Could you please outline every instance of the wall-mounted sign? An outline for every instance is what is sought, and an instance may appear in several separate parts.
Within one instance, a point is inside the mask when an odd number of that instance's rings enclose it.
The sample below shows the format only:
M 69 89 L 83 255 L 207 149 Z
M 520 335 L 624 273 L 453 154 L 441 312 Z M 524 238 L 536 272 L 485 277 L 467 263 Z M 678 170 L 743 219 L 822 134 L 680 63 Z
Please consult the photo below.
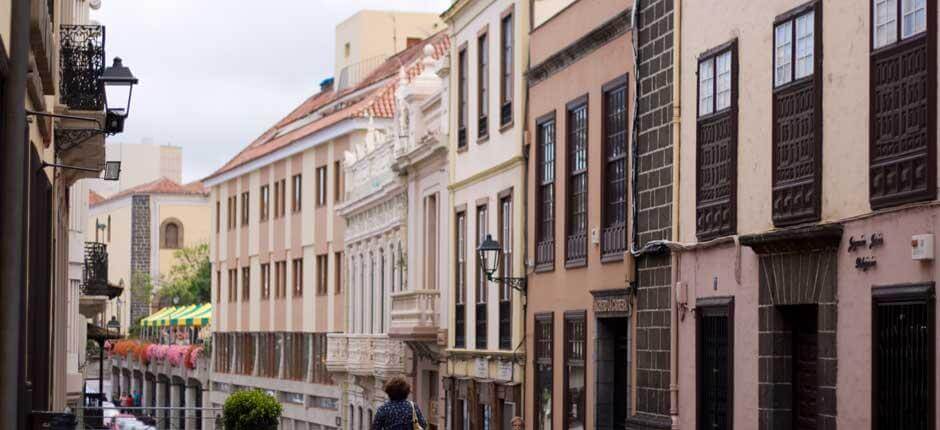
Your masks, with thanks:
M 497 364 L 496 375 L 495 379 L 502 381 L 512 381 L 513 377 L 513 372 L 514 366 L 513 362 L 509 361 L 499 361 Z
M 630 316 L 632 312 L 631 298 L 627 289 L 618 289 L 614 290 L 600 290 L 591 292 L 594 297 L 593 306 L 594 313 L 599 317 L 618 317 L 616 316 L 626 317 Z
M 476 358 L 474 368 L 474 376 L 478 378 L 484 379 L 489 378 L 488 360 L 484 358 Z

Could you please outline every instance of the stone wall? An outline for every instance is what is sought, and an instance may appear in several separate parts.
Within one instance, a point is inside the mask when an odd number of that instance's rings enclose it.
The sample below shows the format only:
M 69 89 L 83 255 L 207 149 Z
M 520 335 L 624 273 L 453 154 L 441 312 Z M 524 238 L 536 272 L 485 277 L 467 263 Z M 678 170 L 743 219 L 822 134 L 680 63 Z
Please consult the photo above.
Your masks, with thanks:
M 640 248 L 654 240 L 672 240 L 673 162 L 673 41 L 674 19 L 673 10 L 674 0 L 638 0 L 637 5 L 637 86 L 638 102 L 635 119 L 638 123 L 638 133 L 636 141 L 636 179 L 634 185 L 636 192 L 636 230 L 634 234 L 635 247 Z M 631 428 L 668 428 L 670 401 L 669 391 L 670 371 L 670 322 L 671 267 L 669 254 L 647 255 L 637 258 L 637 324 L 635 332 L 637 348 L 635 389 L 637 414 L 630 424 Z
M 143 294 L 139 291 L 143 283 L 150 282 L 151 256 L 152 247 L 151 238 L 151 224 L 150 195 L 136 195 L 132 197 L 131 234 L 131 299 L 130 308 L 131 326 L 140 319 L 148 315 L 150 311 L 150 299 L 149 294 Z

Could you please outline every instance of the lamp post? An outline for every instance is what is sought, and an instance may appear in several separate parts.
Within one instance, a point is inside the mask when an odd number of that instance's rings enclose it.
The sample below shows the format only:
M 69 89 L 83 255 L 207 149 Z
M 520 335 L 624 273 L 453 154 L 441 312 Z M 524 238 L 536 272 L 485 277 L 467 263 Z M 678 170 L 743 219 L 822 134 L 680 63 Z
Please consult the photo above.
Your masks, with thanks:
M 523 277 L 494 277 L 494 274 L 498 271 L 500 262 L 503 257 L 503 251 L 499 242 L 493 239 L 489 233 L 477 249 L 478 257 L 480 263 L 483 268 L 487 280 L 491 282 L 501 282 L 518 291 L 525 294 L 527 285 L 527 278 Z
M 133 75 L 128 67 L 124 66 L 121 57 L 114 57 L 112 66 L 106 68 L 98 79 L 105 92 L 106 120 L 104 132 L 108 134 L 114 134 L 123 132 L 124 122 L 129 115 L 133 86 L 138 83 L 138 79 Z

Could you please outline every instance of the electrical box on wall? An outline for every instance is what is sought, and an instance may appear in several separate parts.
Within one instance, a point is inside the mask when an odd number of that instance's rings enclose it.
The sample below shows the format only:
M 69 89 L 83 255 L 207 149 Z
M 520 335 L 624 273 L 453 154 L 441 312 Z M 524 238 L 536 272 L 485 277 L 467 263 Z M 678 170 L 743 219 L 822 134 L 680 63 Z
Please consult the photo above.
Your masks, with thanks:
M 913 235 L 911 240 L 912 252 L 912 260 L 934 260 L 934 235 L 932 234 Z

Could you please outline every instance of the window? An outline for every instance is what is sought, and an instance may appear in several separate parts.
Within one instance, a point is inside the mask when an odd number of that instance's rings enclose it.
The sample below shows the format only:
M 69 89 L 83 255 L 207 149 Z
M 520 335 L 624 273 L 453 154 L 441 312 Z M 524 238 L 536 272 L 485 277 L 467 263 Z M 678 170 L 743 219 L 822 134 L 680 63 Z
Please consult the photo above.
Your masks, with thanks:
M 466 240 L 467 236 L 466 225 L 466 211 L 461 211 L 456 214 L 456 220 L 455 224 L 456 228 L 456 241 L 455 300 L 455 348 L 465 348 L 466 346 L 466 276 L 466 248 L 467 244 Z
M 261 278 L 260 282 L 261 286 L 261 299 L 268 299 L 270 296 L 270 286 L 271 278 L 270 267 L 270 263 L 261 264 Z
M 220 233 L 221 227 L 221 205 L 220 201 L 216 201 L 216 233 Z
M 869 194 L 872 210 L 916 202 L 936 199 L 937 168 L 936 155 L 937 130 L 936 91 L 937 62 L 936 19 L 926 20 L 937 15 L 937 2 L 921 0 L 873 0 L 871 4 L 874 36 L 870 62 L 870 84 Z
M 275 262 L 275 298 L 282 298 L 286 297 L 286 261 Z
M 269 206 L 270 198 L 269 185 L 265 185 L 260 188 L 259 196 L 260 200 L 259 205 L 259 219 L 262 221 L 267 221 L 269 217 Z
M 237 269 L 228 269 L 228 302 L 235 302 L 237 298 L 237 282 L 238 278 Z
M 280 334 L 276 333 L 258 333 L 258 346 L 259 376 L 271 378 L 278 378 L 280 360 Z
M 489 133 L 488 129 L 489 83 L 489 50 L 487 34 L 485 32 L 477 39 L 478 53 L 477 75 L 478 81 L 477 97 L 478 109 L 478 139 L 485 139 Z
M 301 211 L 302 207 L 302 176 L 298 174 L 292 177 L 292 212 L 296 213 Z
M 317 269 L 317 295 L 326 295 L 328 291 L 328 257 L 327 253 L 322 255 L 318 255 L 316 259 Z
M 341 162 L 338 160 L 334 162 L 334 201 L 339 202 L 343 200 L 343 196 L 344 192 L 343 187 L 342 173 L 342 169 Z
M 510 192 L 509 194 L 500 198 L 499 203 L 499 238 L 503 251 L 502 256 L 503 260 L 500 265 L 500 277 L 513 277 L 513 260 L 512 196 Z M 503 350 L 512 350 L 512 289 L 507 282 L 501 282 L 499 290 L 499 334 L 499 348 Z
M 231 196 L 227 198 L 227 229 L 231 230 L 235 228 L 237 224 L 237 196 Z
M 936 337 L 933 284 L 914 285 L 879 287 L 873 289 L 872 380 L 873 428 L 881 430 L 888 429 L 934 429 L 935 425 L 933 412 L 936 392 L 934 378 Z
M 244 267 L 241 269 L 242 273 L 242 301 L 248 301 L 250 298 L 250 267 Z
M 303 262 L 302 258 L 292 259 L 292 283 L 293 297 L 301 297 L 303 294 Z
M 285 378 L 290 380 L 303 381 L 306 379 L 307 364 L 308 362 L 305 352 L 308 351 L 309 344 L 307 341 L 311 334 L 301 333 L 284 333 L 284 344 Z
M 255 344 L 256 340 L 254 334 L 250 333 L 240 333 L 235 335 L 238 351 L 237 356 L 239 357 L 236 372 L 240 374 L 248 375 L 252 375 L 254 368 L 254 364 L 256 352 Z
M 458 69 L 457 73 L 458 81 L 458 124 L 457 143 L 458 149 L 466 148 L 467 142 L 467 133 L 466 129 L 468 120 L 467 113 L 468 82 L 467 71 L 467 54 L 466 45 L 459 50 L 458 59 Z
M 622 259 L 622 254 L 627 248 L 627 164 L 628 140 L 627 78 L 625 76 L 605 85 L 603 95 L 603 150 L 604 164 L 602 186 L 603 203 L 602 210 L 602 224 L 600 240 L 602 258 L 615 259 Z
M 554 238 L 555 220 L 555 153 L 556 149 L 555 136 L 555 119 L 554 112 L 537 119 L 536 130 L 537 160 L 538 166 L 536 171 L 538 188 L 536 214 L 536 259 L 537 269 L 551 269 L 554 264 L 554 254 L 555 242 Z
M 586 264 L 587 248 L 587 223 L 588 163 L 587 156 L 588 134 L 587 97 L 585 96 L 568 104 L 567 142 L 568 156 L 567 162 L 568 172 L 568 178 L 566 264 L 570 266 Z
M 221 302 L 221 291 L 222 277 L 221 270 L 217 270 L 216 273 L 216 302 Z
M 334 252 L 335 272 L 335 293 L 340 294 L 343 290 L 343 280 L 342 276 L 343 270 L 344 253 L 342 251 Z
M 778 22 L 775 27 L 774 83 L 776 87 L 813 75 L 814 71 L 815 39 L 815 13 L 812 8 L 791 18 Z M 727 83 L 730 87 L 730 53 L 717 57 L 719 62 L 724 55 L 729 59 L 725 62 L 724 67 L 728 74 Z M 794 39 L 796 47 L 794 59 Z M 719 66 L 719 74 L 722 70 Z
M 511 123 L 513 119 L 513 99 L 514 83 L 513 79 L 514 33 L 514 19 L 510 9 L 507 14 L 502 17 L 500 25 L 501 29 L 501 48 L 500 52 L 501 56 L 500 61 L 501 68 L 500 91 L 500 125 L 505 126 Z
M 564 418 L 565 429 L 582 429 L 585 425 L 585 392 L 586 380 L 585 367 L 586 339 L 585 334 L 586 330 L 585 311 L 565 312 L 565 348 L 564 352 L 565 362 L 565 372 L 564 379 L 565 383 L 564 400 L 565 409 Z
M 168 249 L 178 249 L 182 247 L 181 232 L 181 228 L 179 224 L 173 221 L 169 221 L 164 223 L 163 238 L 163 248 Z
M 475 312 L 476 322 L 475 329 L 476 327 L 475 347 L 482 350 L 487 348 L 487 290 L 488 283 L 484 270 L 479 259 L 475 258 L 476 268 L 476 289 L 475 293 L 476 305 Z M 482 205 L 477 207 L 476 216 L 476 229 L 477 237 L 475 249 L 485 240 L 487 232 L 487 205 Z
M 242 201 L 241 214 L 241 225 L 246 227 L 249 223 L 249 192 L 242 192 L 242 196 L 241 203 Z
M 815 10 L 822 2 L 813 2 L 778 17 L 773 25 L 774 47 L 772 125 L 772 219 L 775 227 L 781 227 L 816 221 L 820 218 L 822 186 L 822 117 L 821 90 L 822 62 L 815 60 L 821 55 L 820 16 Z M 704 215 L 720 220 L 727 219 L 730 225 L 730 212 L 727 217 L 718 212 Z M 726 129 L 705 128 L 716 133 L 730 131 Z M 721 73 L 716 62 L 716 72 Z
M 422 43 L 423 39 L 419 37 L 407 37 L 406 40 L 406 49 L 418 45 Z
M 110 243 L 111 241 L 111 215 L 108 215 L 107 220 L 107 242 Z
M 316 168 L 317 194 L 317 201 L 316 203 L 318 207 L 325 205 L 327 201 L 327 175 L 326 166 L 322 166 Z
M 277 182 L 275 190 L 276 194 L 275 199 L 275 217 L 282 217 L 285 215 L 286 203 L 286 180 L 283 179 Z
M 333 385 L 333 380 L 326 368 L 327 346 L 327 337 L 325 333 L 315 333 L 311 335 L 312 347 L 314 356 L 312 382 L 317 384 L 326 385 Z
M 706 52 L 699 57 L 699 76 L 713 76 L 713 84 L 699 85 L 699 111 L 697 116 L 696 147 L 696 228 L 699 241 L 736 233 L 737 131 L 737 59 L 736 40 Z
M 437 265 L 438 253 L 438 223 L 437 221 L 438 215 L 437 194 L 426 196 L 424 202 L 425 224 L 424 228 L 425 248 L 425 270 L 424 289 L 431 290 L 437 289 L 437 281 L 438 269 Z
M 554 350 L 553 313 L 541 313 L 535 315 L 535 393 L 536 410 L 535 415 L 536 420 L 534 430 L 552 430 L 553 400 L 553 364 Z

